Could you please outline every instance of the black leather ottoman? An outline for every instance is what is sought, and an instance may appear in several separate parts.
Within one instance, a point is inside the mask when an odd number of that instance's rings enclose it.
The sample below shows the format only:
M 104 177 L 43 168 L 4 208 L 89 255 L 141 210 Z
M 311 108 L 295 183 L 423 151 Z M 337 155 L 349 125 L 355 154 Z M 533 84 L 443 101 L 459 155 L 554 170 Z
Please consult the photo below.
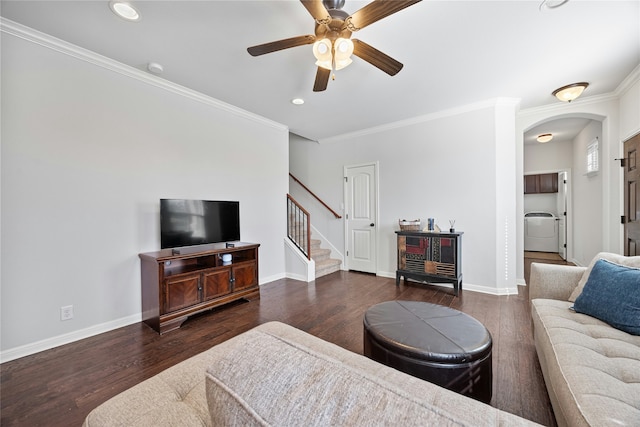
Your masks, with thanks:
M 383 364 L 486 403 L 490 402 L 492 395 L 492 339 L 490 333 L 480 322 L 468 315 L 457 310 L 431 303 L 411 301 L 390 301 L 371 306 L 364 315 L 364 355 Z

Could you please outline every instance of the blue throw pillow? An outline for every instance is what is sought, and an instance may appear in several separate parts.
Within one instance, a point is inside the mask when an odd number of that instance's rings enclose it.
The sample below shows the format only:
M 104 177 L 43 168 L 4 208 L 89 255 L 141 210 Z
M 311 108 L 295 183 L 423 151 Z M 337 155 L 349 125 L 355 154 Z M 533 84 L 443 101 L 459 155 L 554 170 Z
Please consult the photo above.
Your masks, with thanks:
M 586 314 L 599 319 L 616 328 L 634 335 L 640 335 L 640 269 L 620 265 L 601 259 L 595 263 L 582 292 L 575 301 L 574 308 L 576 312 Z

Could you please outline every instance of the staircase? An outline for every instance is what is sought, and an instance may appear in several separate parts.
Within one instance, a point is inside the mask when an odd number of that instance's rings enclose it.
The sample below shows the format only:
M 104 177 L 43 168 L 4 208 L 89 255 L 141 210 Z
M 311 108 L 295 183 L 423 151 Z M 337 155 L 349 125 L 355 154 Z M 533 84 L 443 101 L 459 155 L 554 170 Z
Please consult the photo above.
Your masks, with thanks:
M 325 249 L 321 248 L 321 241 L 317 239 L 311 239 L 311 257 L 315 263 L 315 278 L 318 278 L 340 270 L 341 262 L 340 260 L 330 258 L 330 249 Z
M 310 268 L 311 263 L 306 263 L 306 272 L 305 276 L 307 281 L 311 281 L 312 273 L 315 279 L 340 270 L 342 261 L 339 259 L 334 259 L 330 258 L 331 250 L 321 248 L 322 240 L 312 238 L 311 233 L 312 229 L 310 221 L 310 214 L 289 194 L 287 194 L 287 237 L 306 258 L 314 260 L 315 272 L 312 272 Z M 343 218 L 323 202 L 296 178 L 293 175 L 289 174 L 292 179 L 298 183 L 314 197 L 334 215 L 337 220 Z

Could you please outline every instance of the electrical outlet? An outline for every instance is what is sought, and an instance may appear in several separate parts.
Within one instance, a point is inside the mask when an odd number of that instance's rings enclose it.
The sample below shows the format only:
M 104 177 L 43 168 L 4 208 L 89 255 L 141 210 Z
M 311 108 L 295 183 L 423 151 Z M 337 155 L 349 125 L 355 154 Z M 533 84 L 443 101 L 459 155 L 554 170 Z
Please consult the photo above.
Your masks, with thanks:
M 69 320 L 73 318 L 73 305 L 68 305 L 70 306 L 65 306 L 61 307 L 60 312 L 60 317 L 61 321 Z

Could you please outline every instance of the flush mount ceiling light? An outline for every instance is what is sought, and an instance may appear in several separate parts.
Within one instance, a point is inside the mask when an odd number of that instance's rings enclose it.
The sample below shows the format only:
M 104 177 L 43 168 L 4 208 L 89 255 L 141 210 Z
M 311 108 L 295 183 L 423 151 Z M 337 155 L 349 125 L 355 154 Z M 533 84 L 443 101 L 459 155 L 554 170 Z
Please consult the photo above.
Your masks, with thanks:
M 291 103 L 295 105 L 300 105 L 304 104 L 305 101 L 301 98 L 295 98 L 291 100 Z
M 579 83 L 575 83 L 564 86 L 553 91 L 552 94 L 556 97 L 561 101 L 566 102 L 570 102 L 578 98 L 589 85 L 589 83 L 585 82 L 581 82 Z
M 541 143 L 545 143 L 550 141 L 553 137 L 553 135 L 549 133 L 545 134 L 542 134 L 537 137 L 537 141 Z
M 112 11 L 119 17 L 128 21 L 134 22 L 139 21 L 141 17 L 139 13 L 136 9 L 131 3 L 125 1 L 111 0 L 109 4 Z

